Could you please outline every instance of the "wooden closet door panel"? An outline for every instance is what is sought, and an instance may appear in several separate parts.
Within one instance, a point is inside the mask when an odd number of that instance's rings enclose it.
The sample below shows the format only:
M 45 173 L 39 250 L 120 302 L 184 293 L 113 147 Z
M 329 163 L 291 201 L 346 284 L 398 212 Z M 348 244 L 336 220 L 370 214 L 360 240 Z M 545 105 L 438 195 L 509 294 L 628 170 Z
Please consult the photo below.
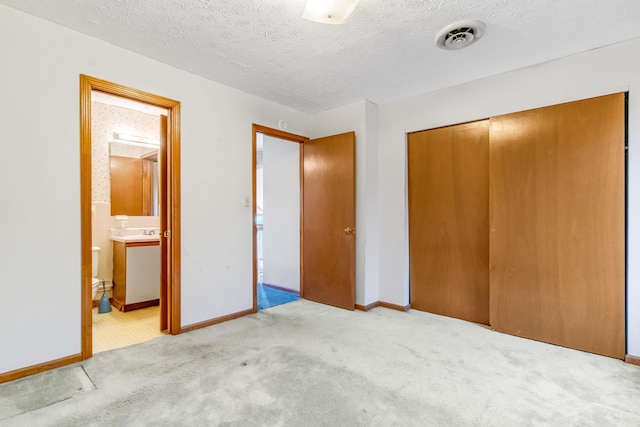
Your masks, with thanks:
M 487 324 L 489 319 L 488 236 L 488 120 L 469 123 L 410 134 L 408 138 L 410 283 L 410 302 L 412 308 L 480 323 Z
M 490 118 L 490 323 L 498 331 L 622 359 L 625 353 L 625 173 L 624 169 L 625 119 L 624 93 Z

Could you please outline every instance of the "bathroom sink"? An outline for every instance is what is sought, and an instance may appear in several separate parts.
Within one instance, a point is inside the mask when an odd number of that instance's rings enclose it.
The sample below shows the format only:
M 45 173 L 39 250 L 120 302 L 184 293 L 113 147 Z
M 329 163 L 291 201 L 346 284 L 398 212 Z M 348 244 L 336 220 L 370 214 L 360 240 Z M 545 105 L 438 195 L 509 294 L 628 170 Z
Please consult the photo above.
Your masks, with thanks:
M 111 239 L 115 241 L 125 242 L 129 242 L 152 241 L 159 241 L 161 235 L 157 234 L 155 235 L 133 235 L 117 236 L 111 235 Z
M 115 241 L 124 242 L 136 242 L 159 241 L 160 238 L 159 229 L 155 228 L 127 228 L 123 229 L 117 228 L 111 228 L 111 239 Z

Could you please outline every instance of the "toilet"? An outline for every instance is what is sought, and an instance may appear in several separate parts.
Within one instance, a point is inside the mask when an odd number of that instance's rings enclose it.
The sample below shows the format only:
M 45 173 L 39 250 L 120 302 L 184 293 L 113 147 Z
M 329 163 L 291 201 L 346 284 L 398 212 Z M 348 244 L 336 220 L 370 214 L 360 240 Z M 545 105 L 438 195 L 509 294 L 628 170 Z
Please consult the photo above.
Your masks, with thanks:
M 92 249 L 92 299 L 95 300 L 100 286 L 100 281 L 97 277 L 98 274 L 99 256 L 100 247 L 94 246 Z
M 100 247 L 96 246 L 92 246 L 92 299 L 97 301 L 102 294 L 102 281 L 97 277 L 98 273 L 99 257 Z M 112 283 L 106 280 L 105 285 L 106 292 L 110 298 L 111 296 Z

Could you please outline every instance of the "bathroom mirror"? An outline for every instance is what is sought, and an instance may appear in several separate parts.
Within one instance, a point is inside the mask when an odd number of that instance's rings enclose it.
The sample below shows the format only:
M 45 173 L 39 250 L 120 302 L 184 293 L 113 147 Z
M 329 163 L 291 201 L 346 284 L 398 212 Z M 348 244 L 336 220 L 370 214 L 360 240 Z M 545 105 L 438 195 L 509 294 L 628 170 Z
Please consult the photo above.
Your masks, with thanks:
M 117 142 L 110 142 L 110 161 L 111 215 L 146 216 L 158 216 L 158 149 L 121 144 Z

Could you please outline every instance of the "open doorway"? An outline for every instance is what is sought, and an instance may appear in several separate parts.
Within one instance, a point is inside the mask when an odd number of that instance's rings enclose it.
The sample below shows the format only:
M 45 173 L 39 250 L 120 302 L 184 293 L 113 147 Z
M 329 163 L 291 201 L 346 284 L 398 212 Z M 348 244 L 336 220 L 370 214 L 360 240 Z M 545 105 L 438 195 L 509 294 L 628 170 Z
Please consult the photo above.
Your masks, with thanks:
M 297 227 L 299 238 L 299 253 L 297 257 L 299 264 L 299 295 L 305 299 L 350 310 L 355 309 L 355 131 L 313 139 L 258 125 L 253 124 L 253 179 L 253 267 L 254 311 L 258 311 L 258 299 L 259 279 L 267 281 L 266 273 L 269 268 L 264 258 L 269 248 L 263 247 L 259 253 L 260 245 L 264 246 L 265 230 L 268 225 L 266 221 L 258 216 L 257 189 L 258 170 L 257 165 L 259 153 L 258 147 L 259 139 L 267 136 L 286 142 L 295 142 L 299 147 L 299 225 L 291 224 L 283 226 L 293 233 Z M 262 202 L 263 215 L 268 209 L 268 200 Z M 263 177 L 268 165 L 263 168 Z
M 81 75 L 81 206 L 82 256 L 82 354 L 85 359 L 104 348 L 102 344 L 94 349 L 94 317 L 104 322 L 107 315 L 115 318 L 111 323 L 122 324 L 122 315 L 131 312 L 139 324 L 154 332 L 148 339 L 165 331 L 174 334 L 180 333 L 179 240 L 179 102 L 83 75 Z M 122 345 L 130 345 L 131 341 L 121 340 Z M 142 274 L 137 274 L 134 268 L 137 264 Z M 140 326 L 134 334 L 143 335 Z M 94 285 L 97 272 L 98 290 Z M 93 260 L 98 259 L 96 272 Z M 107 289 L 107 283 L 112 284 L 111 289 Z
M 96 91 L 92 91 L 92 291 L 93 300 L 92 327 L 92 344 L 94 353 L 140 343 L 161 335 L 160 322 L 161 254 L 160 250 L 159 177 L 165 174 L 158 166 L 161 136 L 168 113 L 167 109 Z
M 297 300 L 300 294 L 300 253 L 301 245 L 300 232 L 301 192 L 300 165 L 301 147 L 299 143 L 269 135 L 262 132 L 256 132 L 256 161 L 255 236 L 257 256 L 257 275 L 256 290 L 258 311 Z

